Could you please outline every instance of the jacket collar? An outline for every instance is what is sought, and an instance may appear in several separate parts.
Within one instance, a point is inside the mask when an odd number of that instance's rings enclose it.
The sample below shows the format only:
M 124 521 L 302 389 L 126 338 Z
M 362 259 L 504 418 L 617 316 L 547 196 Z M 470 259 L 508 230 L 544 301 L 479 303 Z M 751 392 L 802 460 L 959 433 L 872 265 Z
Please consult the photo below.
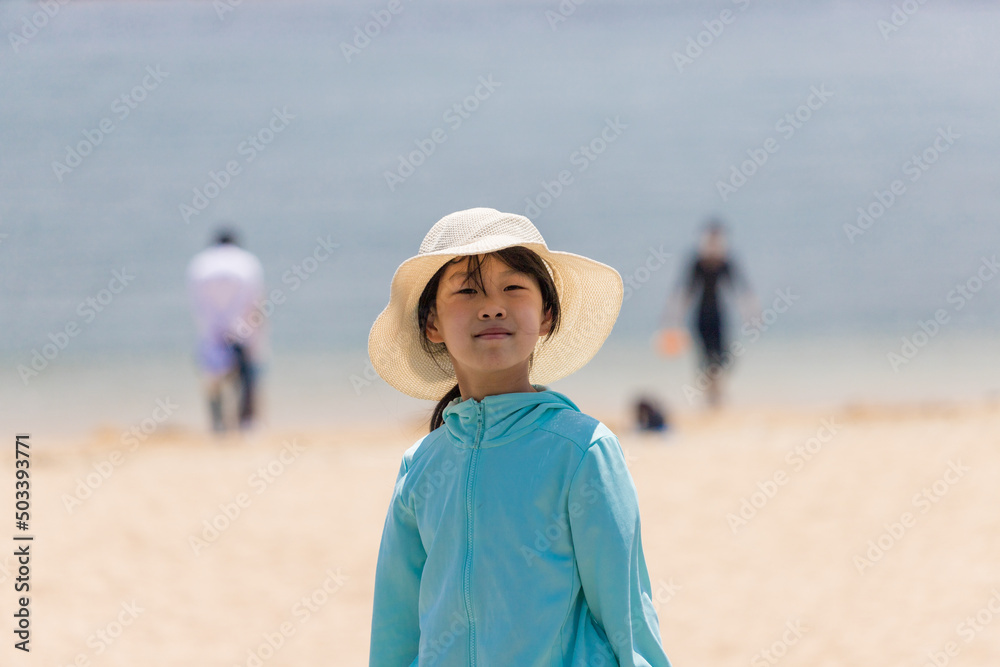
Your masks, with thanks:
M 444 428 L 450 441 L 456 446 L 466 448 L 477 446 L 491 447 L 503 444 L 519 437 L 546 422 L 559 410 L 569 409 L 579 412 L 579 408 L 567 397 L 542 385 L 532 385 L 538 391 L 502 394 L 487 396 L 481 401 L 471 398 L 463 400 L 459 397 L 452 400 L 443 411 Z

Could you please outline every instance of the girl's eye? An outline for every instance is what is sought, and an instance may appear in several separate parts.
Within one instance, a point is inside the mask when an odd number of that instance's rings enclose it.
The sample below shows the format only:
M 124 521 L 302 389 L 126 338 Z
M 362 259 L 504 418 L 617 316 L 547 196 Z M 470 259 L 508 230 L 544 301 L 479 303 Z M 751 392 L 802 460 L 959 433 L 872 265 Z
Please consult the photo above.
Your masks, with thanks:
M 525 289 L 522 285 L 514 284 L 506 287 L 505 286 L 505 291 L 508 290 L 512 290 Z
M 477 289 L 473 288 L 464 288 L 459 290 L 457 293 L 460 294 L 475 294 Z

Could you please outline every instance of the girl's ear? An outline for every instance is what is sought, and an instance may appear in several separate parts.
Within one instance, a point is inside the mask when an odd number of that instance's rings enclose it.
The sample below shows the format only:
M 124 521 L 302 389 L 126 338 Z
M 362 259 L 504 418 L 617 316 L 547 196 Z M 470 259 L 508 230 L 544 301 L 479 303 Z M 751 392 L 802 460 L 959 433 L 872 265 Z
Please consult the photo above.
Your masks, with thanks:
M 432 306 L 429 310 L 425 328 L 425 334 L 428 340 L 433 343 L 444 343 L 444 340 L 439 329 L 438 330 L 436 319 L 436 306 Z
M 543 318 L 540 324 L 539 336 L 548 335 L 552 329 L 552 309 L 550 308 L 545 310 Z

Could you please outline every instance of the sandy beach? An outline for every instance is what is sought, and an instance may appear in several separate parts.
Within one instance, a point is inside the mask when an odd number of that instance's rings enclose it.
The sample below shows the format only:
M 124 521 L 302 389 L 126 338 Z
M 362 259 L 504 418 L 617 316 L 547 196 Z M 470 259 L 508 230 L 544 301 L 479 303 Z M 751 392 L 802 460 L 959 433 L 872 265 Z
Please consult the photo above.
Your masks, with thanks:
M 675 665 L 925 665 L 934 655 L 940 664 L 988 665 L 1000 655 L 1000 477 L 1000 405 L 992 403 L 849 407 L 833 412 L 763 408 L 680 414 L 668 436 L 639 436 L 609 414 L 604 420 L 619 433 L 640 497 L 644 546 L 667 652 Z M 367 658 L 374 566 L 385 511 L 401 454 L 423 432 L 420 423 L 407 426 L 344 432 L 274 432 L 243 441 L 221 441 L 193 432 L 163 427 L 144 440 L 122 442 L 119 429 L 109 427 L 75 440 L 33 443 L 32 635 L 30 656 L 5 646 L 3 665 L 251 665 L 365 665 Z M 0 610 L 9 619 L 14 609 L 14 558 L 4 549 Z M 5 451 L 4 470 L 14 469 Z

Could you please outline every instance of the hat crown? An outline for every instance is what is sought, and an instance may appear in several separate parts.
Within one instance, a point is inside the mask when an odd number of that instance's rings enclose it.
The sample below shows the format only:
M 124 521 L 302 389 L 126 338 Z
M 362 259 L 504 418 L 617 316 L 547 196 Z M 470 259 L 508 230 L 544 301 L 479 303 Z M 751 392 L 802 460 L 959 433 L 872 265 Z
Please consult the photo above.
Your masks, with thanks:
M 545 240 L 528 218 L 515 214 L 503 213 L 491 208 L 474 208 L 447 215 L 438 221 L 425 236 L 419 248 L 419 255 L 452 252 L 457 255 L 491 251 L 499 247 L 506 247 L 522 244 L 540 244 L 545 246 Z

